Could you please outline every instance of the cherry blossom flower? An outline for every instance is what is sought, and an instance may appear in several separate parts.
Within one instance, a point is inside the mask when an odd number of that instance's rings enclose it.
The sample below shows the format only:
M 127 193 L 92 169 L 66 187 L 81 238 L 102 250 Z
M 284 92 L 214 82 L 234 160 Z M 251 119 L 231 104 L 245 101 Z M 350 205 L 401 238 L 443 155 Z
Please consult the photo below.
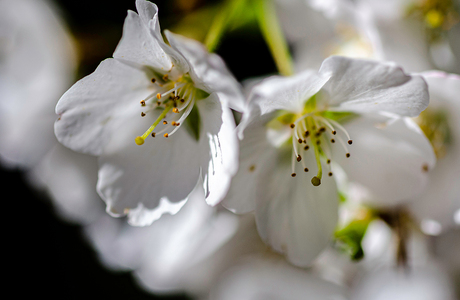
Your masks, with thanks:
M 55 125 L 55 133 L 60 142 L 73 150 L 99 156 L 99 167 L 98 192 L 107 204 L 107 211 L 114 216 L 128 215 L 131 225 L 148 225 L 165 213 L 176 213 L 184 203 L 200 177 L 203 177 L 207 204 L 215 205 L 222 199 L 228 188 L 231 177 L 237 170 L 238 147 L 233 116 L 229 107 L 242 110 L 243 102 L 240 87 L 217 55 L 208 53 L 202 45 L 197 42 L 165 31 L 169 44 L 163 40 L 158 21 L 158 10 L 155 4 L 144 0 L 136 0 L 137 14 L 130 10 L 124 24 L 123 36 L 111 59 L 104 60 L 94 73 L 80 80 L 62 96 L 56 108 L 59 118 Z
M 435 163 L 433 149 L 419 128 L 408 117 L 418 116 L 428 105 L 428 93 L 425 81 L 421 76 L 405 74 L 402 69 L 391 63 L 352 59 L 333 56 L 324 61 L 319 71 L 308 70 L 291 77 L 270 77 L 254 87 L 250 96 L 251 115 L 239 125 L 240 134 L 244 137 L 240 143 L 240 168 L 233 180 L 228 195 L 223 204 L 232 211 L 242 213 L 255 210 L 258 229 L 261 237 L 277 251 L 284 253 L 293 264 L 307 266 L 329 242 L 337 222 L 338 193 L 333 173 L 343 168 L 349 180 L 363 185 L 385 200 L 400 201 L 421 192 L 427 179 L 426 169 L 431 169 Z

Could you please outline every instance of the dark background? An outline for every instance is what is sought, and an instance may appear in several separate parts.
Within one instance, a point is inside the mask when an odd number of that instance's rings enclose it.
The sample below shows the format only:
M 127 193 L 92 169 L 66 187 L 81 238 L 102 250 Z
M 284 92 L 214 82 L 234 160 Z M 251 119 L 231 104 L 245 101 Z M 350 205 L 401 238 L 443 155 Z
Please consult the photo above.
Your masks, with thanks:
M 4 271 L 8 278 L 4 283 L 4 291 L 14 292 L 16 298 L 44 296 L 48 299 L 83 299 L 87 298 L 120 299 L 188 299 L 185 295 L 162 296 L 154 296 L 139 288 L 129 273 L 123 272 L 110 272 L 99 263 L 96 252 L 84 240 L 78 225 L 68 223 L 57 216 L 49 199 L 28 185 L 22 170 L 7 170 L 0 167 L 1 183 L 3 190 L 3 212 L 6 217 L 3 231 L 7 233 L 2 242 L 3 247 L 7 250 L 3 257 L 5 266 Z M 101 60 L 111 56 L 121 36 L 123 23 L 128 9 L 135 10 L 135 0 L 117 1 L 87 0 L 56 0 L 55 4 L 61 11 L 80 47 L 81 61 L 77 77 L 80 78 L 93 72 Z M 241 30 L 226 35 L 217 51 L 224 59 L 231 70 L 239 80 L 277 71 L 264 42 L 259 34 L 245 30 Z M 177 22 L 190 11 L 208 4 L 215 4 L 219 1 L 189 0 L 153 1 L 159 6 L 161 26 L 163 30 Z

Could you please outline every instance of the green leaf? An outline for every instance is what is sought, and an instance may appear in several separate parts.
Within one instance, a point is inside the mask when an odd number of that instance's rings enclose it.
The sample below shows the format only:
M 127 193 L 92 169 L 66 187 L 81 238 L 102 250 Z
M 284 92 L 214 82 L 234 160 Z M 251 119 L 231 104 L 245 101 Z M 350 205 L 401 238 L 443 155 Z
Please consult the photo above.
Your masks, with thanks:
M 195 104 L 189 115 L 186 119 L 184 124 L 186 128 L 188 133 L 197 141 L 199 141 L 200 137 L 201 127 L 201 118 L 199 112 L 199 111 L 196 105 Z

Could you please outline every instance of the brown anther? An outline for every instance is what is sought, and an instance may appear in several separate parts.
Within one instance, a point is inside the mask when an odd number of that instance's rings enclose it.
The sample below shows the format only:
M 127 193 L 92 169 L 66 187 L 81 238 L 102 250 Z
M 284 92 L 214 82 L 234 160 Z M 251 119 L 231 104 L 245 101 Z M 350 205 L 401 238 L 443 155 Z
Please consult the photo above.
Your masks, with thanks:
M 157 93 L 156 97 L 157 99 L 161 99 L 161 94 L 159 93 Z
M 153 138 L 157 135 L 156 134 L 155 132 L 152 132 L 151 135 Z
M 297 162 L 299 162 L 303 159 L 302 158 L 299 154 L 297 157 Z
M 332 132 L 333 135 L 336 135 L 337 133 L 336 129 L 335 131 L 334 129 Z
M 327 159 L 327 164 L 330 164 L 331 162 L 331 160 L 329 159 Z
M 289 127 L 294 128 L 295 126 L 295 124 L 293 123 L 289 125 L 291 126 Z
M 348 144 L 350 145 L 354 142 L 351 140 L 352 139 L 348 140 Z
M 320 145 L 321 141 L 320 143 L 320 140 L 316 140 L 316 144 L 319 145 Z
M 328 174 L 329 177 L 333 176 L 333 174 L 334 173 L 330 172 Z
M 160 106 L 161 104 L 161 102 L 159 101 L 157 101 L 157 106 Z
M 321 132 L 319 131 L 315 133 L 315 137 L 320 137 L 321 136 Z
M 256 166 L 255 165 L 251 165 L 249 168 L 249 171 L 252 172 L 255 170 Z
M 141 100 L 140 102 L 141 106 L 145 106 L 146 105 L 145 100 Z
M 303 140 L 303 143 L 306 144 L 308 142 L 305 140 Z
M 349 158 L 350 157 L 350 153 L 346 153 L 346 157 Z
M 166 132 L 164 135 L 165 138 L 168 138 L 169 136 L 168 132 L 167 134 Z
M 147 115 L 143 112 L 141 112 L 141 117 L 145 117 L 143 116 Z
M 304 148 L 304 150 L 309 150 L 309 145 L 306 145 Z
M 179 112 L 178 108 L 174 107 L 172 111 L 175 113 L 179 113 Z
M 310 170 L 308 168 L 304 168 L 304 172 L 308 172 Z
M 296 173 L 292 173 L 291 176 L 292 177 L 296 177 Z
M 175 126 L 179 126 L 181 124 L 178 122 L 177 121 Z
M 166 125 L 167 123 L 166 119 L 164 122 L 163 120 L 163 124 Z
M 321 127 L 320 129 L 319 127 L 319 132 L 325 132 L 326 130 L 326 128 L 325 127 Z
M 311 134 L 310 133 L 308 130 L 306 131 L 305 132 L 304 134 L 306 138 L 307 137 Z
M 183 99 L 180 99 L 180 102 L 183 103 L 185 102 L 185 99 L 181 98 Z
M 428 172 L 429 170 L 429 166 L 427 164 L 423 164 L 422 169 L 423 172 Z
M 151 80 L 152 83 L 155 83 L 156 81 L 155 77 L 154 79 L 153 77 Z
M 167 81 L 168 79 L 168 74 L 166 74 L 162 77 L 164 81 Z
M 331 139 L 331 141 L 330 139 L 331 143 L 335 143 L 335 139 Z
M 298 141 L 298 143 L 302 143 L 303 141 L 303 140 L 299 138 Z

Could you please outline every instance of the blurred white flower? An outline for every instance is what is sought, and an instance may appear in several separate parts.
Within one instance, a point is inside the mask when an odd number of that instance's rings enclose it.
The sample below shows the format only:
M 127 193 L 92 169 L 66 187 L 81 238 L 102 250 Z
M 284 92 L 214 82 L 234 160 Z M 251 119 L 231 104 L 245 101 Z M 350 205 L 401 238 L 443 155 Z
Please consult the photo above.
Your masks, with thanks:
M 35 166 L 56 143 L 52 128 L 55 120 L 54 107 L 62 94 L 74 81 L 76 62 L 75 50 L 72 40 L 55 8 L 48 1 L 40 0 L 2 0 L 0 5 L 0 159 L 3 165 L 9 167 L 18 167 L 25 169 Z
M 348 299 L 347 290 L 333 283 L 321 279 L 315 276 L 306 270 L 294 267 L 278 257 L 271 255 L 254 255 L 245 258 L 224 273 L 218 283 L 213 286 L 209 300 L 220 300 L 243 299 L 247 300 L 266 299 L 276 300 L 299 299 L 320 299 L 343 300 Z
M 339 57 L 332 57 L 325 60 L 319 72 L 308 70 L 292 77 L 271 77 L 254 86 L 249 102 L 252 106 L 252 115 L 239 125 L 240 132 L 245 134 L 240 144 L 240 168 L 233 180 L 229 193 L 222 204 L 237 214 L 255 210 L 258 229 L 261 237 L 277 251 L 286 254 L 290 262 L 300 266 L 307 266 L 329 242 L 336 227 L 338 203 L 337 187 L 333 178 L 322 179 L 324 164 L 329 176 L 333 175 L 332 169 L 340 165 L 345 171 L 350 180 L 360 182 L 385 199 L 402 200 L 421 191 L 427 178 L 423 168 L 433 168 L 435 161 L 433 150 L 423 133 L 406 117 L 417 116 L 428 104 L 428 94 L 425 82 L 420 76 L 408 76 L 396 65 Z M 317 172 L 308 185 L 306 176 L 311 169 Z
M 460 5 L 457 0 L 389 0 L 385 1 L 373 0 L 358 0 L 357 5 L 365 8 L 371 21 L 377 30 L 377 35 L 381 42 L 381 51 L 385 59 L 396 61 L 409 71 L 422 71 L 436 68 L 451 72 L 460 72 Z
M 243 103 L 240 87 L 217 55 L 208 53 L 202 45 L 195 41 L 166 32 L 170 46 L 165 43 L 160 31 L 157 6 L 145 0 L 137 0 L 136 5 L 139 15 L 130 10 L 124 24 L 123 36 L 112 58 L 102 62 L 94 73 L 79 81 L 63 95 L 56 108 L 59 118 L 55 125 L 55 133 L 60 142 L 71 149 L 98 156 L 100 169 L 97 189 L 107 205 L 107 211 L 114 216 L 128 215 L 131 225 L 148 225 L 165 213 L 175 214 L 181 208 L 200 177 L 203 176 L 206 200 L 211 205 L 218 203 L 227 191 L 231 177 L 237 170 L 238 149 L 233 117 L 229 106 L 241 110 Z
M 422 74 L 428 84 L 430 95 L 430 104 L 417 120 L 433 145 L 438 158 L 437 166 L 429 174 L 429 179 L 425 192 L 411 201 L 409 208 L 411 212 L 421 223 L 421 228 L 426 234 L 437 235 L 443 231 L 454 226 L 459 226 L 460 222 L 455 222 L 455 215 L 460 209 L 460 186 L 458 182 L 460 175 L 460 76 L 436 71 L 429 71 Z
M 357 58 L 381 58 L 379 38 L 367 11 L 363 7 L 359 7 L 351 1 L 345 0 L 277 0 L 277 12 L 287 39 L 292 46 L 293 55 L 296 70 L 301 71 L 307 68 L 319 68 L 323 60 L 332 55 L 338 55 Z

